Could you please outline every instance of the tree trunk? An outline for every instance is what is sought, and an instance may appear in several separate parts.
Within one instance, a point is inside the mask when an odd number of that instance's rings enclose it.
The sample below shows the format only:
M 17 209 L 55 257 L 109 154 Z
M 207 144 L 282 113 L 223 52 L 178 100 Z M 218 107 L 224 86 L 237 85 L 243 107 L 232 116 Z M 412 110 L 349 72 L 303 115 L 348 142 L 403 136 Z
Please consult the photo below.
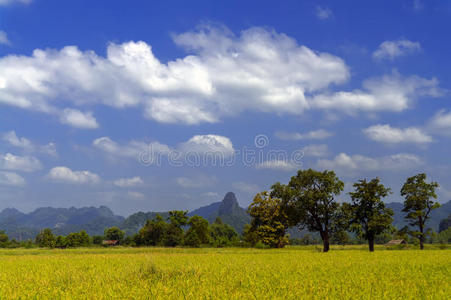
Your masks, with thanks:
M 423 231 L 424 231 L 422 220 L 423 221 L 421 217 L 419 217 L 419 222 L 420 234 L 421 232 L 419 240 L 420 246 L 420 250 L 423 250 L 424 248 L 424 235 Z
M 321 232 L 320 234 L 322 238 L 323 242 L 323 252 L 328 252 L 329 250 L 329 237 L 328 232 Z
M 369 250 L 370 252 L 374 252 L 374 237 L 370 237 L 369 239 L 368 237 Z

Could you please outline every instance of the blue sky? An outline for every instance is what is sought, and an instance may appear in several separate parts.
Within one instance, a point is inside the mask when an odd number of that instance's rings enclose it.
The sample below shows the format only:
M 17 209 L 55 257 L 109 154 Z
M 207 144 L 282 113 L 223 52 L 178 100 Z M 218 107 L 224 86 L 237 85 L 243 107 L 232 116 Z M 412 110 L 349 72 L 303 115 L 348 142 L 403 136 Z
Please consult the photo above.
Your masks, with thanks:
M 356 179 L 379 177 L 395 192 L 385 201 L 401 201 L 399 190 L 406 177 L 422 171 L 440 183 L 439 202 L 451 200 L 450 163 L 451 112 L 449 103 L 451 84 L 451 45 L 449 36 L 451 5 L 448 1 L 278 1 L 196 1 L 100 1 L 0 0 L 0 209 L 13 206 L 27 212 L 41 206 L 70 207 L 108 205 L 118 214 L 125 215 L 141 210 L 193 209 L 221 199 L 226 191 L 235 191 L 242 206 L 248 206 L 256 192 L 267 189 L 276 181 L 286 182 L 299 168 L 334 169 L 345 183 L 348 192 Z M 339 200 L 346 201 L 348 197 L 344 192 Z

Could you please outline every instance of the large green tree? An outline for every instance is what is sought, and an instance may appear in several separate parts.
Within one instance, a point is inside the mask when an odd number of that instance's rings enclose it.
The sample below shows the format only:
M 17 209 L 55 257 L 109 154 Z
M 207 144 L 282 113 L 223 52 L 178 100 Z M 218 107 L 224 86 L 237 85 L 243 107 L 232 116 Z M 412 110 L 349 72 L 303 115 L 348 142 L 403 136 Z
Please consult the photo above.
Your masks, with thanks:
M 250 228 L 247 229 L 246 234 L 256 236 L 258 240 L 267 245 L 274 248 L 279 248 L 283 247 L 288 243 L 288 239 L 286 236 L 286 231 L 289 226 L 289 220 L 282 206 L 282 200 L 276 197 L 272 197 L 268 192 L 263 192 L 257 194 L 248 209 L 248 212 L 252 218 Z
M 369 251 L 374 251 L 374 245 L 376 236 L 390 229 L 393 221 L 393 210 L 386 208 L 382 199 L 390 193 L 390 188 L 387 188 L 381 183 L 379 178 L 375 178 L 369 181 L 365 179 L 361 180 L 354 184 L 354 191 L 349 193 L 351 197 L 351 204 L 349 205 L 351 230 L 368 241 Z
M 193 247 L 198 247 L 203 244 L 208 244 L 210 240 L 209 239 L 210 234 L 209 233 L 209 225 L 208 221 L 200 216 L 195 215 L 189 219 L 188 223 L 189 227 L 185 235 L 185 245 Z
M 118 227 L 112 226 L 114 227 L 109 228 L 104 231 L 104 235 L 107 241 L 108 240 L 116 240 L 120 243 L 122 242 L 125 235 L 124 231 L 120 230 Z
M 147 245 L 153 245 L 153 246 L 162 244 L 166 233 L 167 225 L 163 218 L 159 213 L 153 220 L 147 220 L 145 225 L 140 229 L 139 234 L 139 238 L 140 244 Z
M 339 225 L 341 222 L 340 206 L 335 199 L 343 190 L 344 184 L 336 175 L 333 171 L 318 171 L 310 169 L 306 170 L 299 170 L 296 176 L 292 177 L 288 185 L 277 183 L 273 185 L 271 195 L 283 200 L 283 206 L 292 224 L 296 224 L 301 229 L 307 229 L 314 232 L 319 232 L 323 242 L 323 251 L 327 252 L 329 248 L 331 234 L 335 231 L 342 230 Z
M 227 224 L 223 223 L 221 218 L 217 217 L 214 223 L 210 227 L 210 232 L 211 242 L 213 246 L 217 247 L 221 247 L 230 246 L 237 242 L 238 238 L 238 235 L 234 228 Z
M 187 211 L 178 211 L 174 210 L 169 212 L 169 223 L 167 226 L 164 241 L 164 245 L 167 246 L 174 247 L 182 244 L 184 235 L 183 227 L 187 225 L 188 220 Z
M 36 237 L 36 243 L 37 243 L 39 247 L 45 247 L 54 248 L 55 246 L 55 237 L 52 232 L 51 229 L 47 228 L 46 228 L 40 232 Z
M 425 238 L 428 233 L 425 226 L 427 221 L 430 217 L 430 214 L 433 209 L 440 207 L 439 203 L 432 200 L 438 198 L 435 191 L 440 185 L 436 182 L 427 183 L 426 180 L 427 176 L 423 173 L 407 178 L 401 190 L 401 195 L 405 198 L 403 210 L 406 214 L 405 218 L 408 220 L 410 225 L 418 227 L 418 231 L 410 232 L 413 236 L 419 239 L 420 249 L 424 249 L 424 242 Z

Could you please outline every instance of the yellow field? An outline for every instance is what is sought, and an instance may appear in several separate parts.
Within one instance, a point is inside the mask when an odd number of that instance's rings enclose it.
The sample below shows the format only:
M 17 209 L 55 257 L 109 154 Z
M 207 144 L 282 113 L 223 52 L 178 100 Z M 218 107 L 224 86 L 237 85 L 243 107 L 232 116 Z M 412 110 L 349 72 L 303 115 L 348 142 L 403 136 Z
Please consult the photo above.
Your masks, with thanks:
M 281 250 L 231 249 L 180 249 L 138 248 L 51 250 L 0 250 L 0 299 L 20 298 L 57 299 L 79 298 L 106 299 L 116 298 L 135 299 L 164 299 L 171 298 L 212 299 L 224 298 L 241 299 L 282 298 L 301 299 L 311 298 L 322 299 L 449 299 L 451 294 L 451 250 L 425 250 L 378 251 L 371 253 L 361 250 L 333 250 L 328 253 L 320 253 L 311 248 L 295 247 Z

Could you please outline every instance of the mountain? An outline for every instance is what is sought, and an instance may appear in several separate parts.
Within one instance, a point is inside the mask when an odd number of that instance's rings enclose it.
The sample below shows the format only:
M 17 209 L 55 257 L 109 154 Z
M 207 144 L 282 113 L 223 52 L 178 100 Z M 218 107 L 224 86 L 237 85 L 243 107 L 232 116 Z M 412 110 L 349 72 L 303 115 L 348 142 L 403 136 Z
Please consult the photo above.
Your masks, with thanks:
M 19 240 L 32 239 L 42 228 L 51 228 L 54 233 L 66 235 L 69 233 L 85 230 L 91 235 L 102 235 L 105 228 L 121 225 L 125 218 L 114 215 L 112 211 L 106 206 L 99 207 L 67 208 L 53 208 L 49 207 L 39 208 L 32 212 L 27 214 L 21 212 L 15 209 L 8 208 L 0 212 L 0 228 L 6 232 L 10 238 L 14 238 Z
M 446 219 L 451 212 L 451 201 L 447 201 L 449 202 L 443 204 L 438 208 L 434 210 L 430 213 L 430 218 L 427 222 L 427 227 L 432 229 L 437 232 L 439 231 L 439 225 L 442 219 Z M 409 224 L 404 218 L 406 214 L 402 211 L 403 207 L 403 203 L 399 202 L 393 202 L 389 203 L 386 203 L 386 207 L 393 209 L 394 214 L 393 219 L 394 217 L 393 225 L 399 229 Z
M 245 209 L 240 207 L 234 193 L 230 192 L 225 195 L 222 201 L 213 203 L 209 205 L 198 208 L 188 213 L 188 216 L 198 215 L 206 219 L 210 222 L 214 222 L 217 217 L 220 217 L 224 223 L 231 225 L 237 232 L 242 232 L 246 224 L 250 222 L 250 218 Z M 168 217 L 168 212 L 138 212 L 126 218 L 120 226 L 122 230 L 125 230 L 126 234 L 131 235 L 139 231 L 139 230 L 145 223 L 147 219 L 154 219 L 158 213 L 165 219 Z

